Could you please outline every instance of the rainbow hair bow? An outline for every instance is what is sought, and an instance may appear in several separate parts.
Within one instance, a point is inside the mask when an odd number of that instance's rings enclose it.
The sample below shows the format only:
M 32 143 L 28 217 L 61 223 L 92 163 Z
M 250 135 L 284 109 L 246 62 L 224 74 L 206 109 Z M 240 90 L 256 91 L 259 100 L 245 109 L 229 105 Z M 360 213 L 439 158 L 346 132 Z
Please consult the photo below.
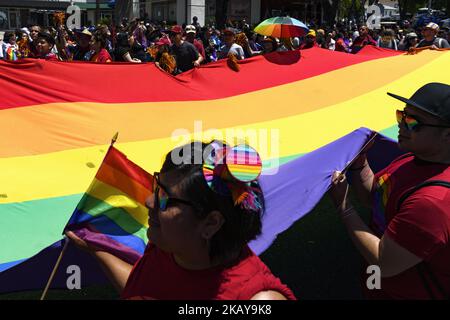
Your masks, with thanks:
M 262 192 L 257 180 L 261 173 L 262 169 L 262 162 L 260 157 L 256 150 L 246 144 L 238 145 L 232 148 L 221 144 L 216 141 L 207 146 L 205 154 L 209 155 L 205 159 L 203 165 L 203 174 L 208 185 L 213 191 L 226 196 L 231 196 L 235 206 L 239 206 L 246 211 L 258 213 L 262 210 L 262 203 L 261 198 Z

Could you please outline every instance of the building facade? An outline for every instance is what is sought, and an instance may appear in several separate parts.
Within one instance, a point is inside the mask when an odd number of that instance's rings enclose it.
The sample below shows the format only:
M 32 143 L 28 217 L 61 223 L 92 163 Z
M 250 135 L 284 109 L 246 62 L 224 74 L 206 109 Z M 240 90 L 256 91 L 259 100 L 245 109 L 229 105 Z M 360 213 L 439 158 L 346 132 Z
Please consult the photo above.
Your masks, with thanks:
M 77 0 L 73 1 L 69 0 L 23 0 L 19 1 L 15 0 L 0 0 L 0 30 L 14 30 L 28 25 L 37 24 L 46 27 L 53 25 L 53 13 L 60 11 L 65 11 L 72 4 L 77 5 L 80 9 L 81 17 L 81 25 L 88 25 L 95 22 L 96 3 L 95 0 Z M 99 19 L 109 18 L 111 19 L 113 15 L 113 8 L 108 0 L 104 0 L 100 2 L 99 11 Z
M 216 25 L 216 16 L 225 15 L 230 21 L 245 20 L 250 24 L 256 24 L 266 18 L 287 14 L 307 23 L 313 22 L 318 23 L 324 20 L 323 2 L 329 0 L 100 0 L 99 12 L 96 11 L 96 0 L 0 0 L 0 30 L 12 30 L 26 25 L 37 24 L 44 26 L 52 26 L 52 14 L 56 11 L 64 11 L 72 3 L 80 7 L 81 11 L 81 24 L 85 26 L 95 24 L 97 19 L 96 13 L 100 19 L 106 18 L 111 19 L 117 23 L 123 18 L 145 17 L 150 20 L 157 21 L 166 21 L 170 24 L 176 23 L 181 24 L 191 22 L 195 15 L 201 25 Z M 226 3 L 226 14 L 223 8 L 222 3 Z
M 155 21 L 165 21 L 179 24 L 190 23 L 195 15 L 198 20 L 201 25 L 207 24 L 211 25 L 215 24 L 215 18 L 218 10 L 223 10 L 217 6 L 222 1 L 212 0 L 153 0 L 147 2 L 146 8 L 150 15 L 151 19 Z M 227 9 L 227 17 L 232 20 L 240 20 L 244 19 L 250 22 L 259 23 L 261 15 L 261 0 L 228 0 Z

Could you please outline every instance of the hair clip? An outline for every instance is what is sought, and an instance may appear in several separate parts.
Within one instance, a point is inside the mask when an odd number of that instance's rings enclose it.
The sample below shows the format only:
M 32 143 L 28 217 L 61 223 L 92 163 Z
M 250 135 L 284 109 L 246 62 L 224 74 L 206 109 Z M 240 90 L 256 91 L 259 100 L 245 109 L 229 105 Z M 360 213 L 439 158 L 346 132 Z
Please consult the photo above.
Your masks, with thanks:
M 256 181 L 260 176 L 262 169 L 262 162 L 260 157 L 256 150 L 249 146 L 244 144 L 231 147 L 225 146 L 213 141 L 208 147 L 212 150 L 205 150 L 208 154 L 204 161 L 203 168 L 203 174 L 208 185 L 212 190 L 220 194 L 232 197 L 234 205 L 238 205 L 245 210 L 257 212 L 261 210 L 261 205 L 258 194 L 261 193 L 260 187 Z

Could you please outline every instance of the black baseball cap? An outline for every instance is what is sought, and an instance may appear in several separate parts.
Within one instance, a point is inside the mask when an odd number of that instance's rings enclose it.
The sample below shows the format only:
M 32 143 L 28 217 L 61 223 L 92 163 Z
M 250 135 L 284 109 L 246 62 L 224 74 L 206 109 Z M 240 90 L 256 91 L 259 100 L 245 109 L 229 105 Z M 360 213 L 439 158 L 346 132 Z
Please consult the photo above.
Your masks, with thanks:
M 392 93 L 386 93 L 390 96 L 404 102 L 408 105 L 415 107 L 419 109 L 442 119 L 450 123 L 450 85 L 445 84 L 441 83 L 428 83 L 420 88 L 408 99 L 397 95 Z

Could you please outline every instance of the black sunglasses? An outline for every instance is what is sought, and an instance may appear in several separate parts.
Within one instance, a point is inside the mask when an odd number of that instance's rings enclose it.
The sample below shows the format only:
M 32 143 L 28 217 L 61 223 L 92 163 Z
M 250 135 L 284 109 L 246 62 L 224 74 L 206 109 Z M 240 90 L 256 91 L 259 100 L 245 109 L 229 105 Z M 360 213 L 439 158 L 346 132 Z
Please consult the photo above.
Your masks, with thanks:
M 450 128 L 450 126 L 436 125 L 423 123 L 416 119 L 414 116 L 406 114 L 405 111 L 400 110 L 396 110 L 396 117 L 398 124 L 404 123 L 408 131 L 413 131 L 417 130 L 422 126 L 434 127 L 443 128 Z
M 159 210 L 164 211 L 169 207 L 175 203 L 179 203 L 193 207 L 198 208 L 191 202 L 186 200 L 173 197 L 170 197 L 167 191 L 167 187 L 166 189 L 160 182 L 159 176 L 159 172 L 155 172 L 153 175 L 153 190 L 155 197 L 155 208 L 159 208 Z

